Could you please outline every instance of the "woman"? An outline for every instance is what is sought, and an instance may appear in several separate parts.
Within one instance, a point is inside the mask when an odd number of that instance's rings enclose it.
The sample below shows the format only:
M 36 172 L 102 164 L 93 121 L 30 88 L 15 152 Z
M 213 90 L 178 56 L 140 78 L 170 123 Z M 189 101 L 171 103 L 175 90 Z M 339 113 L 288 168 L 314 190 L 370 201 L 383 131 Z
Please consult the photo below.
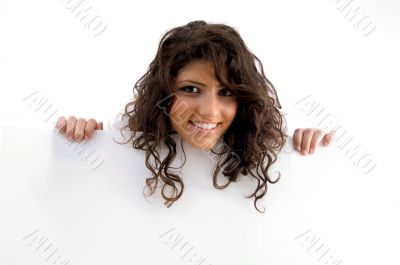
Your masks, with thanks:
M 153 195 L 160 180 L 163 187 L 161 191 L 168 207 L 181 197 L 184 189 L 184 183 L 181 177 L 168 171 L 176 155 L 176 142 L 171 136 L 176 133 L 185 141 L 197 148 L 209 150 L 220 157 L 213 175 L 214 187 L 221 189 L 236 181 L 240 174 L 249 174 L 259 182 L 254 192 L 249 197 L 254 197 L 254 206 L 259 211 L 256 202 L 266 194 L 268 183 L 276 183 L 269 178 L 268 169 L 275 161 L 286 140 L 286 122 L 283 114 L 278 110 L 281 108 L 275 88 L 265 75 L 261 61 L 251 53 L 236 30 L 227 25 L 207 23 L 203 21 L 195 21 L 168 31 L 161 39 L 156 56 L 149 66 L 147 72 L 136 82 L 134 90 L 134 100 L 126 105 L 123 117 L 126 125 L 122 128 L 130 131 L 130 139 L 125 143 L 130 142 L 134 148 L 146 152 L 146 165 L 153 175 L 146 180 L 146 186 Z M 56 128 L 70 139 L 76 140 L 91 139 L 94 130 L 102 129 L 103 123 L 92 120 L 59 117 Z M 326 134 L 319 129 L 296 129 L 293 138 L 295 148 L 304 154 L 311 153 L 321 141 L 325 146 L 329 144 L 333 133 Z M 217 185 L 217 177 L 220 170 L 229 181 L 223 186 Z M 162 159 L 160 155 L 160 148 L 167 150 L 167 155 Z M 172 189 L 172 195 L 165 192 L 167 187 Z

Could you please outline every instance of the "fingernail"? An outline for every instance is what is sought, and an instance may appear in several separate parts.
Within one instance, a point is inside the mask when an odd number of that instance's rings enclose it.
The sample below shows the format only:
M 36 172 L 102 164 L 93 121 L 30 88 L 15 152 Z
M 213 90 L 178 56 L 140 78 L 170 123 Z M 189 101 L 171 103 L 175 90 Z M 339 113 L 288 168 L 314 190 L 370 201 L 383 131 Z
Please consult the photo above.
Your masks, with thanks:
M 314 152 L 314 149 L 312 148 L 310 148 L 309 152 L 310 154 Z

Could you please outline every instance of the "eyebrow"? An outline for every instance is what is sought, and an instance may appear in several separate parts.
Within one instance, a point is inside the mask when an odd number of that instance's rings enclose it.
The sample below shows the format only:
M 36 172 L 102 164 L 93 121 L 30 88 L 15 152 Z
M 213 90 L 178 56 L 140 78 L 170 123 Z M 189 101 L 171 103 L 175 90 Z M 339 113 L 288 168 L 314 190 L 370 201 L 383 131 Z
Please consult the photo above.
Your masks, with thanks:
M 194 83 L 202 86 L 206 86 L 206 85 L 200 82 L 191 80 L 180 80 L 182 81 L 178 81 L 177 83 L 188 82 Z
M 187 79 L 188 80 L 183 80 L 176 82 L 179 83 L 185 82 L 189 82 L 205 87 L 207 87 L 207 85 L 200 82 Z M 220 84 L 218 85 L 221 87 L 222 87 Z

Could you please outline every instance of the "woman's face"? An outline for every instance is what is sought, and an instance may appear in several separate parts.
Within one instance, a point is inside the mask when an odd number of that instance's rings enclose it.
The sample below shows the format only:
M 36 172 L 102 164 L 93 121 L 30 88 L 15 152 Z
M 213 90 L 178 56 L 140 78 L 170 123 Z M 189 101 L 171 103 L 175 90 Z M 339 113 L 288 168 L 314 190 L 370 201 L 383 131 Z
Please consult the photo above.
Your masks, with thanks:
M 220 85 L 214 74 L 214 68 L 211 63 L 204 61 L 195 61 L 180 69 L 177 75 L 174 86 L 174 98 L 169 117 L 173 129 L 194 147 L 207 150 L 211 149 L 217 142 L 219 137 L 223 135 L 232 123 L 237 113 L 237 101 L 231 90 Z

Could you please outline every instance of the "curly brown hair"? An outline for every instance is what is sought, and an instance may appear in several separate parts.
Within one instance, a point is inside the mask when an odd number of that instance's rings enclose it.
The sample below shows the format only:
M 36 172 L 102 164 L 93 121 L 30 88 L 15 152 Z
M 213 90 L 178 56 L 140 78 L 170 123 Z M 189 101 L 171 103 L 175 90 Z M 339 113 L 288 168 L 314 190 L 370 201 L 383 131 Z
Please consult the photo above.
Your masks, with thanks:
M 250 174 L 257 182 L 257 186 L 254 192 L 246 197 L 254 197 L 254 207 L 261 213 L 257 206 L 257 201 L 267 193 L 267 183 L 276 183 L 280 178 L 280 172 L 276 180 L 271 180 L 268 171 L 271 166 L 277 159 L 277 155 L 284 146 L 286 139 L 286 121 L 283 114 L 278 110 L 281 108 L 275 88 L 265 75 L 261 61 L 249 51 L 238 32 L 231 27 L 224 24 L 207 23 L 203 21 L 194 21 L 167 31 L 160 40 L 157 53 L 154 59 L 150 64 L 147 71 L 136 83 L 134 87 L 134 100 L 126 105 L 123 117 L 127 119 L 127 124 L 121 129 L 128 129 L 130 137 L 125 143 L 131 142 L 134 149 L 145 151 L 146 157 L 145 165 L 151 171 L 152 177 L 146 179 L 146 187 L 151 195 L 157 190 L 159 180 L 163 184 L 161 193 L 165 201 L 165 205 L 169 207 L 182 196 L 184 185 L 182 178 L 169 171 L 176 156 L 176 141 L 170 136 L 175 133 L 171 126 L 168 113 L 174 99 L 173 92 L 173 84 L 179 70 L 192 61 L 205 60 L 213 64 L 217 80 L 225 87 L 229 87 L 235 94 L 238 104 L 238 111 L 231 125 L 219 141 L 223 143 L 221 152 L 211 151 L 219 158 L 213 176 L 213 186 L 218 189 L 224 189 L 232 182 L 236 182 L 240 174 L 246 175 Z M 221 186 L 217 184 L 217 177 L 222 168 L 222 173 L 228 180 L 227 184 Z M 166 148 L 167 154 L 162 160 L 160 153 L 161 148 Z M 165 191 L 168 185 L 174 191 L 170 197 Z

